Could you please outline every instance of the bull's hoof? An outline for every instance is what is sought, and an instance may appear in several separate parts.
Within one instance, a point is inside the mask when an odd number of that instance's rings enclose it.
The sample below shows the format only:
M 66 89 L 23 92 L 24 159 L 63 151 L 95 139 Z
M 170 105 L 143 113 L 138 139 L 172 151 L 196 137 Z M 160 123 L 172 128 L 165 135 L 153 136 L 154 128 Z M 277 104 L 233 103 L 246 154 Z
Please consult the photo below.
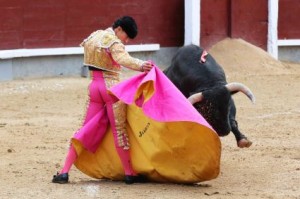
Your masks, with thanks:
M 252 144 L 253 143 L 249 140 L 245 138 L 242 139 L 237 142 L 239 143 L 237 143 L 239 148 L 249 148 Z

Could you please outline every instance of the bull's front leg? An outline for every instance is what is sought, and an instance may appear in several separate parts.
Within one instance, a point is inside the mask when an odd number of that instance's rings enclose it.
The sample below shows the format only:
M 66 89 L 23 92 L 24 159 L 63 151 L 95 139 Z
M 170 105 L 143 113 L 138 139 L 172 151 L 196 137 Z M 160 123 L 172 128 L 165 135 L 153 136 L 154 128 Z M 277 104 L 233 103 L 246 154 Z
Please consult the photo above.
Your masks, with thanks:
M 229 114 L 229 120 L 231 128 L 232 133 L 233 133 L 236 139 L 238 147 L 243 148 L 247 148 L 251 146 L 252 144 L 253 143 L 249 140 L 248 140 L 246 136 L 240 132 L 237 121 L 235 120 L 236 114 L 236 108 L 234 103 L 233 100 L 231 102 Z

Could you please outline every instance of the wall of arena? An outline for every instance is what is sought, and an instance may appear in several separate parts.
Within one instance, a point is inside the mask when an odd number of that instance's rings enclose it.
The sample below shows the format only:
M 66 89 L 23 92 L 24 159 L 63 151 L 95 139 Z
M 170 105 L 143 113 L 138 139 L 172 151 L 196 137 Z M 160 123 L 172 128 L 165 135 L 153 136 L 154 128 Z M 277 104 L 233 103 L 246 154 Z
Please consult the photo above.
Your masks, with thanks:
M 111 1 L 107 0 L 53 0 L 41 1 L 23 0 L 0 1 L 0 81 L 30 77 L 35 77 L 73 75 L 77 76 L 82 74 L 82 50 L 78 48 L 79 43 L 93 31 L 110 26 L 115 19 L 123 15 L 132 15 L 136 20 L 139 27 L 139 33 L 136 39 L 130 42 L 128 46 L 132 55 L 144 59 L 151 59 L 163 68 L 168 66 L 176 50 L 185 43 L 185 4 L 187 0 L 154 0 L 150 1 L 142 0 L 133 0 L 129 2 L 118 0 Z M 200 45 L 208 50 L 213 45 L 227 37 L 234 38 L 241 38 L 267 51 L 268 37 L 268 24 L 269 0 L 247 0 L 243 1 L 225 0 L 192 0 L 198 2 L 201 9 L 200 22 Z M 300 62 L 300 20 L 300 0 L 278 0 L 278 59 L 286 61 Z

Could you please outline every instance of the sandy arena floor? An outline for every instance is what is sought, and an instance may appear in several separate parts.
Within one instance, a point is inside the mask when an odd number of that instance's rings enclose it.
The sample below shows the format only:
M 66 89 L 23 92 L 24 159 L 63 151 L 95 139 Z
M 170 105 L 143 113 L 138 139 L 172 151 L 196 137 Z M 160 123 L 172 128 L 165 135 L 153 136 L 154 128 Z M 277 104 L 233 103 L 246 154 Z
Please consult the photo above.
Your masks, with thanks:
M 61 168 L 68 146 L 68 140 L 80 126 L 84 113 L 89 79 L 81 78 L 59 78 L 24 80 L 18 80 L 7 82 L 0 82 L 0 146 L 0 199 L 6 199 L 35 198 L 39 199 L 70 198 L 103 198 L 108 199 L 137 198 L 154 199 L 187 198 L 238 199 L 242 198 L 291 199 L 300 199 L 300 64 L 281 63 L 273 59 L 265 52 L 241 40 L 232 40 L 228 39 L 218 43 L 209 51 L 224 68 L 229 82 L 234 81 L 242 82 L 251 88 L 256 97 L 256 104 L 252 104 L 243 94 L 234 95 L 238 113 L 237 119 L 241 130 L 253 141 L 253 145 L 247 149 L 237 149 L 233 135 L 221 138 L 223 147 L 221 163 L 221 173 L 217 179 L 193 185 L 165 184 L 153 183 L 126 185 L 122 182 L 101 181 L 90 178 L 79 172 L 75 167 L 70 170 L 70 184 L 60 185 L 51 183 L 52 175 Z M 125 79 L 132 74 L 125 73 Z

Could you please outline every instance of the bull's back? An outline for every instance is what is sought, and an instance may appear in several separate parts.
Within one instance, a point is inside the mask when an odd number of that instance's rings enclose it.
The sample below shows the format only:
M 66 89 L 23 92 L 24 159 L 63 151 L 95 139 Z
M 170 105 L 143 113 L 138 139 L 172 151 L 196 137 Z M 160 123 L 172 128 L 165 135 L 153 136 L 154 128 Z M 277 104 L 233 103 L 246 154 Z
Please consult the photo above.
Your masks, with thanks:
M 194 45 L 189 45 L 187 46 L 181 47 L 172 59 L 171 66 L 164 71 L 167 76 L 187 98 L 191 93 L 204 90 L 221 84 L 226 84 L 225 74 L 223 70 L 220 66 L 210 54 L 206 55 L 206 60 L 203 64 L 200 60 L 201 56 L 204 50 L 198 46 Z

